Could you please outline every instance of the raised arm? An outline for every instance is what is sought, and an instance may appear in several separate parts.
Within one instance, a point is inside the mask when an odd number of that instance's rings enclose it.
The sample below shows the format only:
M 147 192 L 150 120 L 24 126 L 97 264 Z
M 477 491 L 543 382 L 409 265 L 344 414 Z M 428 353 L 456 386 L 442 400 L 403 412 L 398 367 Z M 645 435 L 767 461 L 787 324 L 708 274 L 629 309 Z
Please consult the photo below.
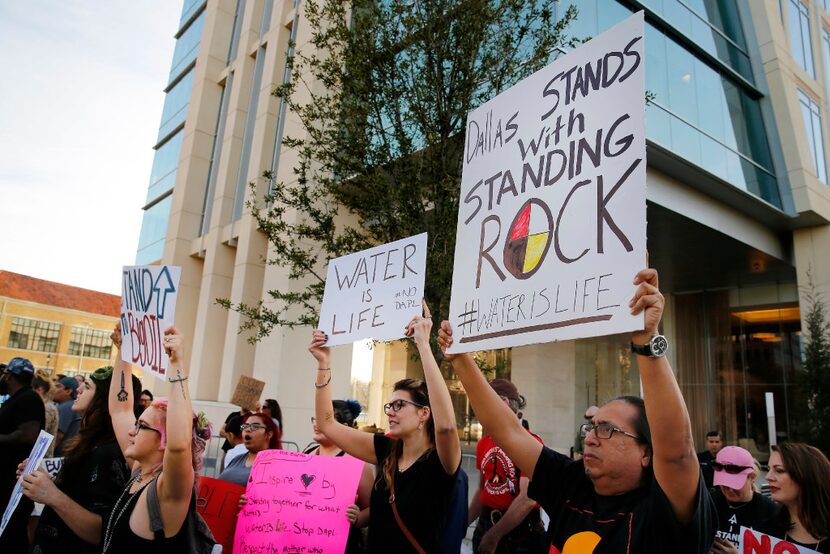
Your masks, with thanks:
M 407 336 L 413 337 L 421 359 L 431 407 L 431 411 L 435 432 L 436 450 L 445 472 L 449 474 L 454 474 L 459 466 L 461 458 L 461 451 L 454 411 L 450 394 L 430 347 L 429 340 L 432 323 L 428 307 L 424 301 L 423 306 L 424 312 L 423 317 L 417 317 L 412 320 L 407 328 Z
M 192 455 L 192 448 L 194 417 L 187 382 L 189 371 L 183 359 L 183 337 L 171 326 L 165 332 L 164 345 L 169 357 L 168 380 L 171 384 L 168 400 L 166 422 L 166 443 L 163 461 L 163 468 L 158 485 L 158 490 L 162 519 L 165 525 L 165 533 L 169 536 L 178 531 L 184 521 L 194 485 L 194 473 Z
M 463 385 L 470 401 L 480 422 L 511 460 L 528 476 L 532 476 L 537 461 L 543 446 L 522 427 L 517 417 L 490 386 L 470 354 L 460 354 L 446 356 L 452 360 L 453 366 Z M 449 321 L 443 321 L 439 333 L 439 343 L 444 350 L 452 344 L 452 329 Z
M 136 418 L 133 410 L 132 373 L 131 366 L 121 359 L 122 334 L 120 323 L 117 323 L 111 337 L 112 341 L 116 348 L 116 356 L 108 400 L 108 406 L 114 433 L 123 456 L 130 440 L 130 432 L 135 428 Z M 127 458 L 128 465 L 132 466 L 133 461 Z
M 374 448 L 374 439 L 372 435 L 344 425 L 336 421 L 334 417 L 331 393 L 329 386 L 332 376 L 330 365 L 330 348 L 325 346 L 328 338 L 324 331 L 314 330 L 309 350 L 317 362 L 318 367 L 315 385 L 315 411 L 316 425 L 320 431 L 343 451 L 370 464 L 377 464 L 377 459 Z
M 643 388 L 643 394 L 652 440 L 654 475 L 669 501 L 679 521 L 685 523 L 690 520 L 695 510 L 700 474 L 700 468 L 694 447 L 690 419 L 683 397 L 668 361 L 665 357 L 650 357 L 638 355 L 637 359 Z M 644 344 L 657 334 L 664 307 L 664 298 L 659 290 L 657 270 L 645 269 L 637 274 L 633 283 L 639 286 L 630 304 L 632 314 L 644 313 L 644 330 L 632 334 L 632 343 Z

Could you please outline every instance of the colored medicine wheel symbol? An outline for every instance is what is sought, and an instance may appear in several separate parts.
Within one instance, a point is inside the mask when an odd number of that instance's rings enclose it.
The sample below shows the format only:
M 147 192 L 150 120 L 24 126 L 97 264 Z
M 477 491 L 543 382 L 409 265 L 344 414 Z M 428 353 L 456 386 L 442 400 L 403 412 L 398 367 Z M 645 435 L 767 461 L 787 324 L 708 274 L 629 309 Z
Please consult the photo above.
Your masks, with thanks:
M 550 210 L 544 202 L 536 198 L 531 198 L 521 206 L 510 227 L 504 249 L 504 264 L 507 270 L 518 279 L 526 279 L 532 276 L 540 267 L 550 247 L 553 230 L 553 218 Z

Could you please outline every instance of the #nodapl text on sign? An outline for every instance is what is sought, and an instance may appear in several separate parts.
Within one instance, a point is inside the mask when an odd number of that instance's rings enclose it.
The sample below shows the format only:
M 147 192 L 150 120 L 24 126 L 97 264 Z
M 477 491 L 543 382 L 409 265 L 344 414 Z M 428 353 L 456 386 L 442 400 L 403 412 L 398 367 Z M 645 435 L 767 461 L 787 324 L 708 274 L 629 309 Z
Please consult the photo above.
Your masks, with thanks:
M 169 358 L 163 347 L 164 331 L 173 324 L 181 268 L 173 266 L 124 266 L 122 273 L 122 289 L 120 322 L 122 334 L 122 359 L 147 371 L 158 378 L 164 379 L 169 365 Z
M 450 352 L 464 352 L 625 332 L 644 328 L 642 316 L 631 316 L 627 304 L 635 290 L 631 282 L 646 260 L 644 33 L 643 13 L 638 13 L 524 80 L 468 115 L 450 313 L 455 340 Z

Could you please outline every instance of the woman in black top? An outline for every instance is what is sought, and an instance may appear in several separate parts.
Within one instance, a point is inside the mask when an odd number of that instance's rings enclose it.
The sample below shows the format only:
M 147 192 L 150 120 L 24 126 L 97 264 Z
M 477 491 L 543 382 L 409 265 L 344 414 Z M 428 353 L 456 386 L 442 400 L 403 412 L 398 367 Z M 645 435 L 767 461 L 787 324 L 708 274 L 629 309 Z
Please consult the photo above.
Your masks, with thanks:
M 358 486 L 356 503 L 348 507 L 347 516 L 351 525 L 346 547 L 345 554 L 357 554 L 365 551 L 363 536 L 361 529 L 368 525 L 370 511 L 369 505 L 374 475 L 369 464 L 364 464 L 362 475 Z M 305 449 L 304 453 L 316 455 L 341 457 L 347 454 L 322 433 L 316 423 L 316 418 L 312 417 L 311 421 L 313 429 L 312 440 L 315 442 Z M 355 428 L 355 418 L 361 413 L 361 405 L 356 400 L 334 400 L 332 404 L 334 417 L 337 422 L 348 427 Z
M 116 385 L 110 389 L 109 409 L 116 438 L 124 456 L 132 466 L 133 474 L 105 521 L 102 543 L 103 552 L 131 553 L 135 552 L 160 554 L 166 552 L 187 552 L 191 550 L 183 523 L 194 508 L 195 484 L 207 441 L 211 435 L 210 425 L 201 414 L 197 416 L 193 413 L 187 382 L 189 372 L 182 358 L 184 340 L 172 326 L 165 331 L 163 346 L 169 357 L 167 379 L 171 383 L 169 399 L 165 400 L 156 399 L 136 420 L 133 411 L 133 392 L 123 384 L 131 381 L 131 367 L 121 359 L 121 329 L 117 325 L 112 337 L 118 349 L 113 377 Z M 152 530 L 148 501 L 148 487 L 151 483 L 155 486 L 163 529 L 156 533 Z
M 762 531 L 797 545 L 823 553 L 830 553 L 830 462 L 824 454 L 816 448 L 802 443 L 784 443 L 773 447 L 769 462 L 769 471 L 766 477 L 774 500 L 783 506 L 778 514 Z
M 461 459 L 460 444 L 450 395 L 429 345 L 429 335 L 432 325 L 428 309 L 424 306 L 425 317 L 415 317 L 406 328 L 406 335 L 413 337 L 422 361 L 426 383 L 407 378 L 396 383 L 390 401 L 384 407 L 389 423 L 388 436 L 368 434 L 338 423 L 334 418 L 329 384 L 331 380 L 330 348 L 326 347 L 327 334 L 315 330 L 309 350 L 318 362 L 316 385 L 316 422 L 320 430 L 336 445 L 348 453 L 369 463 L 378 465 L 379 470 L 371 493 L 368 547 L 370 552 L 442 552 L 441 541 Z M 417 546 L 407 538 L 401 523 L 407 528 Z
M 54 482 L 41 468 L 23 477 L 23 493 L 34 501 L 46 504 L 35 532 L 32 552 L 36 554 L 57 552 L 90 553 L 98 552 L 103 518 L 107 515 L 128 480 L 129 471 L 114 436 L 107 404 L 113 369 L 110 365 L 98 369 L 79 386 L 77 397 L 72 406 L 73 413 L 83 414 L 78 435 L 70 440 L 64 448 L 65 455 L 62 467 Z

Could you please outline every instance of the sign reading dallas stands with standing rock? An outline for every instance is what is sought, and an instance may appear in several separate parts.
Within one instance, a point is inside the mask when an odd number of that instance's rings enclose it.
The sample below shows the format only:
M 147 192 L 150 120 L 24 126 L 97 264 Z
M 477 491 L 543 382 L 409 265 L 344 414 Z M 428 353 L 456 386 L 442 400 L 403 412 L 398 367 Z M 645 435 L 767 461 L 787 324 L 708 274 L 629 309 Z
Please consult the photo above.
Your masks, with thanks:
M 328 267 L 326 283 L 318 328 L 328 334 L 328 346 L 351 343 L 361 339 L 392 340 L 404 337 L 404 328 L 414 316 L 421 315 L 426 261 L 427 233 L 417 235 L 330 260 Z
M 166 379 L 166 373 L 169 366 L 169 358 L 163 346 L 164 331 L 173 324 L 181 267 L 151 265 L 149 266 L 125 266 L 122 271 L 122 289 L 120 322 L 122 334 L 121 356 L 123 360 L 139 367 L 159 379 Z
M 455 339 L 451 352 L 464 352 L 626 332 L 643 328 L 643 316 L 632 317 L 627 304 L 635 290 L 631 282 L 646 260 L 644 33 L 643 15 L 641 11 L 502 93 L 468 115 L 450 313 Z

